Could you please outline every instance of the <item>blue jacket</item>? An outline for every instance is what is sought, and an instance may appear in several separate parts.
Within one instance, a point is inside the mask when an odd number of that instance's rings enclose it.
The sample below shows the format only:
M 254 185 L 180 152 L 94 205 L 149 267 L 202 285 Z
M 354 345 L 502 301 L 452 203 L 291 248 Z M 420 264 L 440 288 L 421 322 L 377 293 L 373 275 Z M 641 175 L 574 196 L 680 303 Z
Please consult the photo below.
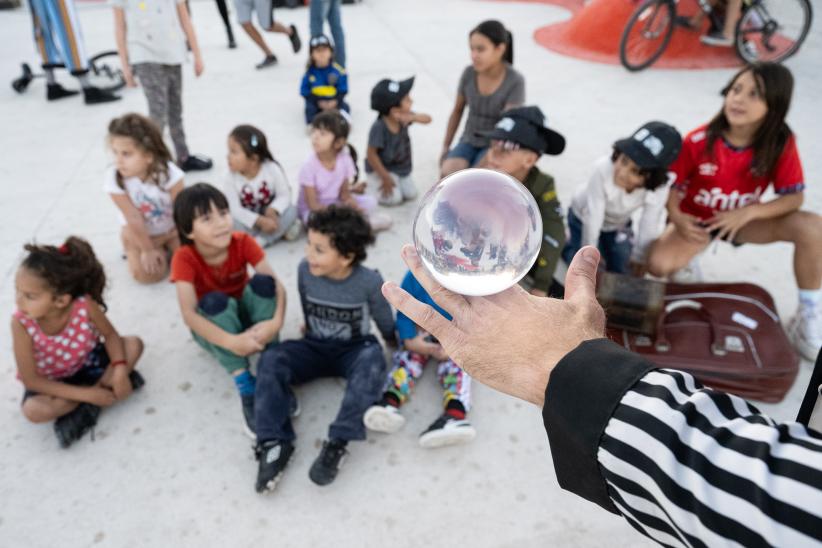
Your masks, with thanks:
M 312 66 L 308 68 L 302 80 L 301 89 L 301 95 L 308 100 L 315 101 L 325 99 L 336 99 L 341 102 L 348 91 L 347 75 L 345 69 L 338 64 L 333 62 L 327 67 L 323 68 L 319 68 Z
M 416 279 L 409 270 L 405 276 L 400 286 L 407 291 L 412 296 L 421 302 L 430 305 L 448 320 L 451 321 L 452 317 L 433 301 L 426 291 Z M 414 338 L 417 334 L 417 325 L 409 318 L 399 311 L 397 311 L 396 326 L 400 342 L 406 339 Z

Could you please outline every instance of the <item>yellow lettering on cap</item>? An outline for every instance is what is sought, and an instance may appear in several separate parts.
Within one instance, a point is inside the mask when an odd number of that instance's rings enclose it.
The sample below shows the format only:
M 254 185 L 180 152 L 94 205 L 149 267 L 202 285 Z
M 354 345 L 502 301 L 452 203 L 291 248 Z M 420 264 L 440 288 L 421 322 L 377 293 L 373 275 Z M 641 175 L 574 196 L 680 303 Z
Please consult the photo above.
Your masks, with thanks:
M 552 190 L 551 191 L 545 192 L 541 197 L 543 201 L 547 202 L 552 200 L 556 198 L 557 194 L 556 191 Z
M 543 258 L 539 258 L 538 263 L 540 267 L 544 267 L 548 264 L 547 260 Z

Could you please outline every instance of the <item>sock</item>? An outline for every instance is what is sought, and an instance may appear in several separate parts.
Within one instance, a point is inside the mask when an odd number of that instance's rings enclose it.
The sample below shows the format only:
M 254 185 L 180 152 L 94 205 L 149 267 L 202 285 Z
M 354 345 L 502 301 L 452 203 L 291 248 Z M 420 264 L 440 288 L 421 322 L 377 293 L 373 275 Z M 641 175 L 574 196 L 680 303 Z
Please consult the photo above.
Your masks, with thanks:
M 385 405 L 389 405 L 399 409 L 400 403 L 399 399 L 396 395 L 391 392 L 385 392 L 382 397 L 382 403 Z
M 235 383 L 241 396 L 254 395 L 256 386 L 256 378 L 251 374 L 249 370 L 244 370 L 242 373 L 233 377 Z
M 811 290 L 803 289 L 799 289 L 799 302 L 802 307 L 814 308 L 819 304 L 822 299 L 822 289 Z
M 88 79 L 87 75 L 83 74 L 82 75 L 78 75 L 76 76 L 81 84 L 81 87 L 85 89 L 88 88 L 92 87 L 90 82 Z
M 47 84 L 52 85 L 57 84 L 56 78 L 53 69 L 45 69 L 45 74 L 47 82 Z
M 455 399 L 451 399 L 447 404 L 445 410 L 445 415 L 458 420 L 465 420 L 466 412 L 465 408 L 461 402 Z

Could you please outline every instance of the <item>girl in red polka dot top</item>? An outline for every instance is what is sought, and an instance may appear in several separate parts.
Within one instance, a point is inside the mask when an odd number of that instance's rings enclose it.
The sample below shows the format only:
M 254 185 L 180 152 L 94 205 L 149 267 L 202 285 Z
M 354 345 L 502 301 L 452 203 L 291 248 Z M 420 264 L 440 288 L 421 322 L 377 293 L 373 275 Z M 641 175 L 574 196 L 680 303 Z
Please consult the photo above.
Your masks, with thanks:
M 102 294 L 106 282 L 104 271 L 87 241 L 70 236 L 60 247 L 45 245 L 25 245 L 27 254 L 17 272 L 15 280 L 16 307 L 11 324 L 18 377 L 25 386 L 22 407 L 23 415 L 35 424 L 55 420 L 55 432 L 62 447 L 66 447 L 95 425 L 101 407 L 108 406 L 127 397 L 145 381 L 134 369 L 143 348 L 142 340 L 133 336 L 121 337 L 104 314 L 106 309 Z

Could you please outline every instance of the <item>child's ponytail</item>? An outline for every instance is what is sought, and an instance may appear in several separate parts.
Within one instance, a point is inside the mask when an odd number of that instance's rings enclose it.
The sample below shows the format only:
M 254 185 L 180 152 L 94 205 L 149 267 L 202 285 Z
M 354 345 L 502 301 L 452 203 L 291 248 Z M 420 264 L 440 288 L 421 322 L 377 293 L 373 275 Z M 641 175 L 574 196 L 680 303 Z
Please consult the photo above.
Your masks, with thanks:
M 347 146 L 349 153 L 354 164 L 355 169 L 354 182 L 356 182 L 359 180 L 360 172 L 358 164 L 358 154 L 355 148 L 352 144 L 348 143 Z
M 105 310 L 106 306 L 103 297 L 103 293 L 106 283 L 105 273 L 102 265 L 98 260 L 90 244 L 84 239 L 70 235 L 61 246 L 28 244 L 24 248 L 28 254 L 22 262 L 22 266 L 44 280 L 53 292 L 58 295 L 70 295 L 73 299 L 87 294 Z
M 469 34 L 469 36 L 478 33 L 488 38 L 496 47 L 503 43 L 506 47 L 503 56 L 503 61 L 513 65 L 513 37 L 511 32 L 498 20 L 486 20 L 477 25 Z

